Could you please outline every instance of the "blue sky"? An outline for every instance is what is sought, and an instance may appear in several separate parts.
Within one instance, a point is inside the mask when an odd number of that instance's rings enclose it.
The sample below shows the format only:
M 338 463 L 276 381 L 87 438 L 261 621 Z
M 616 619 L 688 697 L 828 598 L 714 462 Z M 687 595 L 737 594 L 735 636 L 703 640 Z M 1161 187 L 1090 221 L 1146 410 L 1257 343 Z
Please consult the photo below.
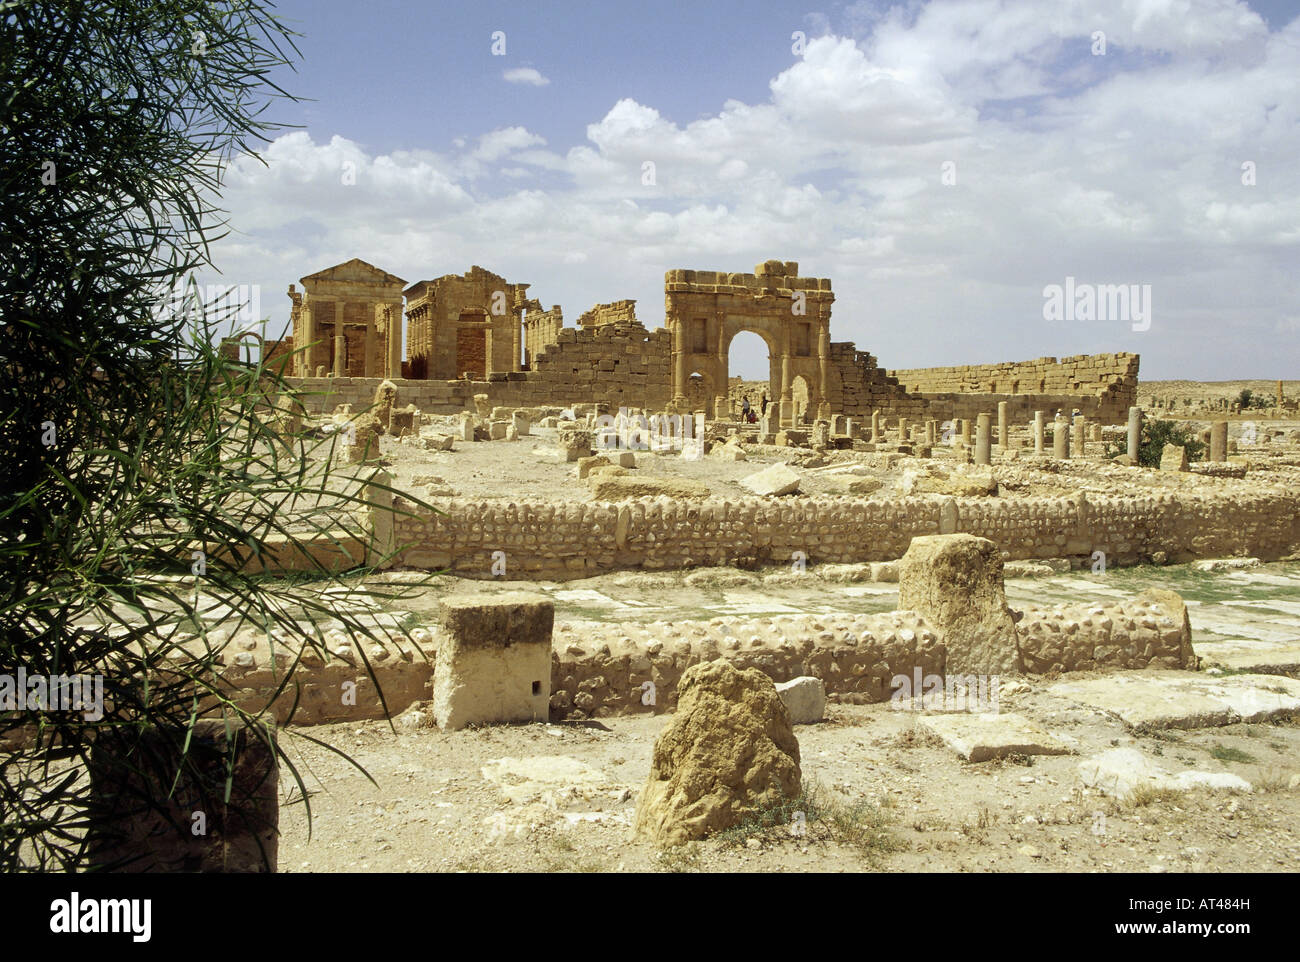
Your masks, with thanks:
M 492 3 L 469 5 L 288 0 L 277 11 L 301 36 L 299 68 L 276 79 L 307 103 L 274 105 L 271 117 L 296 126 L 262 150 L 268 168 L 243 159 L 228 174 L 224 203 L 236 232 L 214 250 L 225 284 L 257 284 L 274 332 L 288 320 L 287 284 L 355 255 L 412 282 L 480 265 L 523 283 L 547 306 L 560 303 L 570 324 L 593 303 L 633 297 L 647 327 L 663 322 L 663 271 L 678 267 L 748 271 L 764 259 L 799 260 L 803 274 L 832 278 L 837 296 L 831 338 L 854 341 L 888 368 L 973 363 L 1120 350 L 1140 352 L 1144 378 L 1295 377 L 1300 337 L 1300 0 L 951 0 L 806 4 L 762 2 L 665 5 Z M 1128 319 L 1045 321 L 1044 289 L 1068 278 L 1082 285 L 1151 285 L 1151 325 L 1138 331 Z M 761 342 L 751 336 L 734 345 L 732 374 L 765 371 Z M 505 55 L 491 53 L 496 31 L 504 33 Z

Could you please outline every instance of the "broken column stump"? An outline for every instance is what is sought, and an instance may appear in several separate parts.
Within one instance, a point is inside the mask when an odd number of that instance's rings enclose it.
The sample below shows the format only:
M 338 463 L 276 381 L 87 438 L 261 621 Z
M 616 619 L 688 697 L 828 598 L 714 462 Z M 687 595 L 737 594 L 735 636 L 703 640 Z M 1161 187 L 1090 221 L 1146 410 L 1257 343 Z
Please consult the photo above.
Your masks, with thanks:
M 181 726 L 170 729 L 119 730 L 102 735 L 91 752 L 89 770 L 91 785 L 89 856 L 92 870 L 116 872 L 274 873 L 277 868 L 278 836 L 278 762 L 271 744 L 276 734 L 270 725 L 259 730 L 233 725 L 228 737 L 225 720 L 198 720 L 183 752 L 187 730 Z M 231 782 L 229 802 L 225 797 L 228 776 Z
M 1002 561 L 998 547 L 992 541 L 965 533 L 914 537 L 899 564 L 899 609 L 916 611 L 935 627 L 946 649 L 945 673 L 1008 674 L 1024 672 L 1016 626 L 1006 602 Z
M 523 592 L 509 592 L 501 594 L 475 594 L 442 601 L 444 636 L 438 651 L 433 688 L 434 714 L 440 728 L 451 731 L 473 724 L 546 721 L 549 717 L 552 630 L 554 619 L 554 602 L 540 595 Z

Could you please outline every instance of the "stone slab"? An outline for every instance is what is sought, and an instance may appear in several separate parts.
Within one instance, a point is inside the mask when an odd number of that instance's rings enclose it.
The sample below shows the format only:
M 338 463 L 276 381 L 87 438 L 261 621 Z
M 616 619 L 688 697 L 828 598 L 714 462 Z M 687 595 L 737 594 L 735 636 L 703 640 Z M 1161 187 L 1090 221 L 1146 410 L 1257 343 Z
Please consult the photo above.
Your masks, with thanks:
M 1300 681 L 1280 676 L 1260 674 L 1217 676 L 1202 673 L 1171 671 L 1146 671 L 1133 675 L 1117 675 L 1096 679 L 1060 682 L 1048 689 L 1049 694 L 1102 710 L 1116 716 L 1133 729 L 1188 729 L 1220 726 L 1242 722 L 1256 722 L 1300 713 Z
M 1026 755 L 1053 755 L 1068 754 L 1070 749 L 1055 737 L 1024 717 L 1015 713 L 988 712 L 976 714 L 949 713 L 921 716 L 919 724 L 939 737 L 963 759 L 972 762 L 983 762 L 1013 754 Z

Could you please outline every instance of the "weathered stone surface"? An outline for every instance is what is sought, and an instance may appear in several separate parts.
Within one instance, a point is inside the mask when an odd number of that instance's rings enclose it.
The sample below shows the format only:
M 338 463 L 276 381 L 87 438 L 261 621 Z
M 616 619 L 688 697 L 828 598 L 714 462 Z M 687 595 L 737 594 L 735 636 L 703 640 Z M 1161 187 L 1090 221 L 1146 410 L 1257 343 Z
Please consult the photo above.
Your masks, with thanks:
M 800 756 L 789 713 L 770 679 L 758 669 L 739 671 L 723 660 L 694 665 L 685 671 L 679 683 L 677 713 L 656 740 L 650 776 L 637 804 L 636 831 L 663 846 L 677 845 L 735 825 L 748 813 L 797 798 L 801 790 Z
M 577 477 L 580 479 L 586 479 L 594 467 L 611 464 L 609 459 L 603 455 L 595 455 L 581 458 L 576 462 Z
M 606 472 L 612 470 L 624 471 L 625 469 L 614 467 L 597 469 L 589 478 L 592 499 L 598 501 L 617 501 L 635 498 L 665 496 L 676 499 L 705 499 L 712 493 L 707 485 L 687 479 L 674 479 L 650 477 L 610 476 Z
M 367 411 L 357 417 L 346 427 L 344 437 L 345 442 L 352 442 L 347 446 L 348 460 L 353 463 L 363 463 L 377 460 L 380 455 L 380 436 L 383 432 L 383 428 L 377 416 Z
M 478 594 L 453 597 L 442 602 L 445 637 L 439 646 L 433 690 L 433 709 L 439 726 L 446 731 L 474 723 L 546 721 L 549 715 L 551 650 L 554 604 L 546 597 L 523 592 L 507 592 L 499 594 Z
M 1055 737 L 1019 714 L 990 712 L 975 714 L 952 713 L 921 716 L 919 724 L 938 736 L 963 759 L 976 763 L 1004 757 L 1011 754 L 1028 755 L 1042 754 L 1051 755 L 1067 754 L 1070 750 Z
M 1189 470 L 1189 464 L 1187 454 L 1184 446 L 1170 444 L 1166 443 L 1163 449 L 1160 465 L 1160 471 L 1185 472 Z
M 800 479 L 798 475 L 784 464 L 777 464 L 744 478 L 740 482 L 741 486 L 757 495 L 764 496 L 780 496 L 794 493 L 799 490 Z
M 1167 788 L 1183 791 L 1200 788 L 1240 791 L 1250 791 L 1252 787 L 1248 781 L 1232 773 L 1189 770 L 1173 775 L 1134 748 L 1122 747 L 1108 750 L 1080 762 L 1078 768 L 1080 779 L 1084 786 L 1116 798 L 1126 798 L 1139 788 Z
M 823 720 L 826 702 L 825 684 L 820 678 L 809 676 L 802 676 L 786 682 L 776 683 L 776 690 L 789 712 L 793 724 L 813 724 Z
M 1006 602 L 1001 555 L 993 541 L 965 534 L 916 536 L 899 564 L 899 608 L 914 610 L 936 626 L 947 652 L 946 670 L 951 673 L 1011 674 L 1023 671 L 1015 623 Z
M 1130 675 L 1114 675 L 1106 678 L 1059 682 L 1048 689 L 1051 694 L 1112 713 L 1133 729 L 1189 729 L 1220 726 L 1242 722 L 1259 722 L 1300 712 L 1300 681 L 1276 675 L 1237 675 L 1222 677 L 1193 672 L 1152 670 Z
M 837 475 L 827 479 L 837 491 L 850 495 L 865 496 L 880 490 L 884 483 L 880 478 L 848 475 Z

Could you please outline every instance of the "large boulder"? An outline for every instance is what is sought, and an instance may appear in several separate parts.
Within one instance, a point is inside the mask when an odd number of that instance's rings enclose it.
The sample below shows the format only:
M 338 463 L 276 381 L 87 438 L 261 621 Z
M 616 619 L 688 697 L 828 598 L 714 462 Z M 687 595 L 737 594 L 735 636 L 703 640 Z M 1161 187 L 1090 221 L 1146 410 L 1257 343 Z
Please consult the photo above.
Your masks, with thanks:
M 655 741 L 650 777 L 638 801 L 635 829 L 663 848 L 699 839 L 739 823 L 745 816 L 797 798 L 801 790 L 800 754 L 789 713 L 769 677 L 757 669 L 739 670 L 724 660 L 696 664 L 685 671 L 679 684 L 676 715 Z
M 1002 559 L 994 542 L 965 533 L 914 537 L 899 564 L 899 609 L 917 611 L 936 628 L 946 649 L 946 673 L 1010 674 L 1024 671 L 1015 622 L 1006 602 Z

